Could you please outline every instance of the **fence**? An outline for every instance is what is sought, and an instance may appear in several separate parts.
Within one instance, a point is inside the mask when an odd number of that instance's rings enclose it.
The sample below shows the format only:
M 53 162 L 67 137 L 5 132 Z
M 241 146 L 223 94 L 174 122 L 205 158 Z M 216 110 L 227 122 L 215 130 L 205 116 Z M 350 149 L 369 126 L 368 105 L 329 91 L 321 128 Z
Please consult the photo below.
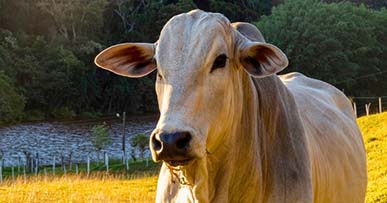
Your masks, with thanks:
M 65 156 L 52 156 L 51 164 L 40 164 L 43 161 L 39 158 L 39 154 L 32 155 L 32 153 L 24 153 L 26 157 L 17 157 L 16 165 L 5 166 L 4 159 L 0 158 L 0 183 L 2 183 L 5 177 L 14 180 L 18 176 L 36 175 L 41 174 L 48 175 L 50 174 L 55 175 L 71 173 L 77 174 L 84 173 L 89 176 L 92 171 L 103 171 L 110 172 L 111 169 L 115 170 L 126 171 L 128 172 L 132 170 L 145 169 L 155 165 L 150 159 L 149 156 L 145 156 L 137 159 L 133 154 L 125 154 L 123 153 L 121 157 L 113 157 L 111 158 L 107 152 L 103 152 L 103 157 L 95 159 L 91 154 L 87 154 L 85 161 L 74 161 L 70 159 L 66 159 Z M 145 155 L 150 155 L 146 152 Z M 45 163 L 49 162 L 45 160 Z
M 379 97 L 354 97 L 350 98 L 352 101 L 354 111 L 356 116 L 363 115 L 367 115 L 367 116 L 373 113 L 381 113 L 387 109 L 387 96 L 381 96 Z
M 82 171 L 88 175 L 94 170 L 102 171 L 100 170 L 108 171 L 112 167 L 120 167 L 124 170 L 131 171 L 131 166 L 140 163 L 135 161 L 136 153 L 124 154 L 123 152 L 120 157 L 120 150 L 115 155 L 104 152 L 101 160 L 95 154 L 89 153 L 79 152 L 77 157 L 76 154 L 70 153 L 64 154 L 61 150 L 59 154 L 39 154 L 35 152 L 28 152 L 24 151 L 10 155 L 6 158 L 14 160 L 8 164 L 4 164 L 4 154 L 0 152 L 0 184 L 3 180 L 3 177 L 14 178 L 19 175 L 40 174 L 59 174 L 61 173 L 65 174 L 69 172 L 77 174 Z M 354 111 L 357 116 L 365 115 L 369 115 L 373 113 L 379 113 L 387 110 L 387 96 L 380 96 L 378 97 L 354 97 L 350 98 L 353 103 L 353 107 Z M 150 163 L 153 163 L 149 160 L 150 155 L 148 151 L 145 155 L 146 158 L 141 160 L 145 167 L 149 167 Z M 19 146 L 16 150 L 22 150 Z M 121 163 L 117 165 L 117 159 Z M 128 152 L 131 150 L 125 150 Z M 141 154 L 138 151 L 137 154 Z

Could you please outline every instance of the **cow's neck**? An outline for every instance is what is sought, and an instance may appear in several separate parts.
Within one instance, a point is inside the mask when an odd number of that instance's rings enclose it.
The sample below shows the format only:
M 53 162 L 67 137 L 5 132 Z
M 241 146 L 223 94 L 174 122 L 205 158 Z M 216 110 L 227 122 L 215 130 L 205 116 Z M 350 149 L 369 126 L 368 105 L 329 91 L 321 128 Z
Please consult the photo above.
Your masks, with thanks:
M 299 165 L 296 159 L 302 159 L 306 155 L 306 151 L 297 151 L 294 146 L 304 142 L 302 126 L 297 116 L 290 116 L 298 114 L 293 98 L 278 77 L 274 76 L 261 79 L 253 79 L 246 74 L 242 76 L 243 85 L 240 97 L 243 101 L 235 109 L 239 115 L 227 132 L 223 136 L 222 144 L 214 151 L 209 153 L 206 158 L 198 161 L 184 171 L 184 176 L 196 186 L 190 188 L 195 199 L 201 202 L 263 202 L 272 196 L 274 190 L 281 190 L 278 192 L 286 192 L 287 188 L 276 188 L 281 178 L 279 174 L 283 174 L 286 180 L 288 171 L 307 167 Z M 283 157 L 291 157 L 287 161 Z

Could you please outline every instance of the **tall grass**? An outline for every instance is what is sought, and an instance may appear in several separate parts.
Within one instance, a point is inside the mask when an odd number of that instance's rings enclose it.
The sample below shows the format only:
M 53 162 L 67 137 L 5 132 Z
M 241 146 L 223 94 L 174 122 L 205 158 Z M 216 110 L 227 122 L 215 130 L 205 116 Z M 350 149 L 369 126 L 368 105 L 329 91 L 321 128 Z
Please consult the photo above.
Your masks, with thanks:
M 153 202 L 154 200 L 157 178 L 155 175 L 150 176 L 149 174 L 127 178 L 127 176 L 100 174 L 94 174 L 91 176 L 80 175 L 50 176 L 43 175 L 27 177 L 26 179 L 20 177 L 13 181 L 8 179 L 0 188 L 0 202 L 9 203 L 22 203 L 26 202 L 47 203 L 55 202 L 56 203 L 71 203 L 69 202 L 80 203 L 87 202 L 94 203 L 123 202 Z
M 82 203 L 86 202 L 91 203 L 116 203 L 137 202 L 141 203 L 154 202 L 157 178 L 158 167 L 154 167 L 148 169 L 143 173 L 137 171 L 128 176 L 125 172 L 121 172 L 112 174 L 107 174 L 103 172 L 93 173 L 90 177 L 84 174 L 78 175 L 67 175 L 53 176 L 41 174 L 37 176 L 18 177 L 14 180 L 8 179 L 0 186 L 0 203 L 11 203 Z M 365 144 L 367 152 L 368 166 L 368 185 L 366 203 L 387 203 L 387 113 L 380 114 L 358 118 L 358 122 L 364 137 Z

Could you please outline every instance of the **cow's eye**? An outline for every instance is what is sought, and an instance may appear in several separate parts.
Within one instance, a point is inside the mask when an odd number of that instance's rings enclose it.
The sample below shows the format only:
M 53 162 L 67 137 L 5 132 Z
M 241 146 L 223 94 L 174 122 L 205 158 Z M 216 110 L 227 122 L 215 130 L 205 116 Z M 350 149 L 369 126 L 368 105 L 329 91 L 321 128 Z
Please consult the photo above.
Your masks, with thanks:
M 222 54 L 218 56 L 215 60 L 212 67 L 211 72 L 218 68 L 222 68 L 225 67 L 228 57 L 224 54 Z

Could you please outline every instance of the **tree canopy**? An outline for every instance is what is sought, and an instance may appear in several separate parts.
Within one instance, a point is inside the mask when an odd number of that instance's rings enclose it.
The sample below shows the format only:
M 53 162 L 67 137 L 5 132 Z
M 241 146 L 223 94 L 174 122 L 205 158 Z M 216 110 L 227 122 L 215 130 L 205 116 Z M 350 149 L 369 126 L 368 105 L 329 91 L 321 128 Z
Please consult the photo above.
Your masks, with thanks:
M 133 79 L 121 77 L 96 67 L 93 62 L 95 55 L 108 46 L 123 42 L 155 42 L 158 38 L 162 26 L 174 15 L 196 8 L 200 8 L 207 11 L 223 13 L 232 21 L 256 22 L 268 41 L 277 45 L 287 53 L 291 62 L 288 71 L 298 71 L 330 82 L 351 95 L 378 95 L 384 93 L 387 83 L 385 74 L 368 75 L 383 72 L 386 68 L 387 14 L 382 0 L 368 0 L 365 5 L 358 5 L 357 0 L 351 0 L 356 4 L 346 3 L 323 3 L 316 0 L 289 0 L 284 3 L 280 0 L 264 0 L 260 1 L 250 0 L 237 1 L 231 0 L 17 0 L 0 0 L 0 72 L 1 94 L 8 95 L 0 101 L 8 104 L 16 112 L 2 111 L 7 115 L 0 118 L 4 122 L 22 118 L 26 119 L 39 118 L 68 118 L 78 115 L 109 115 L 124 111 L 134 114 L 152 112 L 157 112 L 157 104 L 154 89 L 154 73 L 142 79 Z M 356 79 L 367 75 L 366 79 Z
M 22 118 L 24 107 L 24 98 L 15 91 L 15 90 L 10 83 L 10 81 L 8 77 L 2 72 L 0 72 L 0 124 L 2 123 L 6 123 L 18 120 Z
M 316 0 L 290 0 L 285 3 L 273 9 L 271 16 L 265 16 L 256 24 L 261 30 L 267 41 L 276 45 L 282 49 L 288 56 L 290 64 L 285 72 L 296 71 L 301 72 L 309 76 L 326 81 L 345 91 L 348 95 L 365 96 L 384 95 L 386 86 L 384 82 L 387 78 L 387 52 L 386 35 L 387 11 L 383 9 L 379 11 L 372 10 L 363 5 L 357 6 L 348 2 L 327 4 Z M 379 87 L 384 83 L 383 88 Z

